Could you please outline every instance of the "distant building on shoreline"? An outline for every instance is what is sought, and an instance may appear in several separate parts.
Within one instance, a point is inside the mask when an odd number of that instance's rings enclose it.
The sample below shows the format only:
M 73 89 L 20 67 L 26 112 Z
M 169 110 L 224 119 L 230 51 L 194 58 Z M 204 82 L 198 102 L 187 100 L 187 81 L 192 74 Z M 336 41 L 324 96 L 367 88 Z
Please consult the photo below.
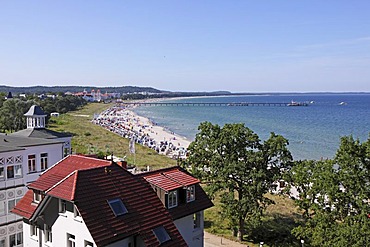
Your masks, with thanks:
M 99 102 L 111 99 L 116 99 L 121 97 L 121 94 L 119 93 L 109 93 L 107 92 L 103 94 L 104 93 L 101 93 L 100 89 L 97 89 L 96 92 L 93 88 L 90 93 L 85 90 L 81 92 L 71 93 L 72 95 L 76 96 L 81 97 L 87 101 L 90 102 Z

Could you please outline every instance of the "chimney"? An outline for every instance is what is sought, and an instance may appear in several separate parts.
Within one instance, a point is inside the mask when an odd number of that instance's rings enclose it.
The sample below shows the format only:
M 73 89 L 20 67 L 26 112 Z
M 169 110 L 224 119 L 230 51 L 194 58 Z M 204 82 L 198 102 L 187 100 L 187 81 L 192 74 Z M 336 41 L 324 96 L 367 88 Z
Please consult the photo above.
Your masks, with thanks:
M 117 162 L 117 164 L 126 170 L 127 170 L 127 161 L 121 160 Z

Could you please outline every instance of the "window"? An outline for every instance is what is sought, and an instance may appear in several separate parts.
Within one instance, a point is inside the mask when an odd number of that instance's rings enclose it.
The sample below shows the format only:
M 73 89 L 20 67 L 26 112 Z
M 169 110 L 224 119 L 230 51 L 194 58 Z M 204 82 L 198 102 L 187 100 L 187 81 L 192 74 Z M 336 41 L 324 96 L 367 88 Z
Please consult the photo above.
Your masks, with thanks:
M 20 165 L 10 165 L 12 166 L 7 166 L 7 176 L 8 180 L 10 178 L 18 178 L 22 177 L 22 166 Z
M 42 196 L 41 191 L 34 190 L 33 193 L 34 197 L 33 198 L 33 202 L 38 203 L 42 200 Z
M 41 169 L 42 171 L 47 169 L 48 167 L 48 155 L 47 153 L 43 153 L 40 155 L 41 165 Z
M 52 231 L 51 227 L 45 224 L 44 227 L 44 236 L 45 242 L 52 242 Z
M 4 168 L 5 167 L 0 167 L 0 180 L 4 180 L 5 179 Z
M 5 207 L 6 203 L 6 201 L 1 201 L 0 204 L 0 216 L 3 215 L 5 215 L 6 211 Z
M 176 191 L 172 191 L 168 193 L 168 208 L 172 208 L 177 206 L 177 191 L 175 190 Z
M 73 247 L 77 246 L 75 244 L 75 236 L 71 234 L 68 234 L 67 232 L 67 246 L 69 247 Z
M 10 212 L 14 207 L 16 203 L 16 200 L 14 199 L 12 199 L 8 201 L 8 213 L 10 213 Z
M 84 243 L 84 247 L 93 247 L 94 246 L 93 243 L 85 240 Z
M 128 211 L 125 206 L 121 200 L 122 199 L 117 198 L 117 199 L 108 200 L 108 202 L 111 208 L 115 215 L 116 216 L 122 215 L 127 213 Z
M 1 239 L 0 240 L 0 247 L 5 247 L 5 239 L 3 238 Z
M 11 247 L 18 246 L 23 244 L 23 234 L 22 232 L 18 232 L 20 233 L 13 234 L 9 236 L 9 246 Z
M 59 213 L 65 213 L 67 208 L 67 202 L 65 200 L 59 199 Z
M 157 238 L 160 243 L 161 244 L 165 242 L 170 240 L 171 239 L 167 232 L 163 226 L 159 226 L 161 227 L 158 227 L 154 229 L 153 228 L 153 232 Z
M 37 237 L 38 235 L 38 229 L 36 225 L 30 225 L 30 233 L 31 237 Z
M 194 229 L 200 228 L 201 218 L 201 214 L 202 213 L 198 212 L 193 215 L 194 225 Z
M 37 171 L 36 170 L 36 155 L 28 155 L 28 169 L 29 173 Z
M 77 207 L 74 205 L 74 217 L 76 218 L 77 217 L 81 217 L 80 213 Z
M 194 201 L 195 199 L 195 185 L 191 185 L 193 186 L 189 186 L 186 191 L 187 201 L 188 202 Z
M 3 165 L 1 166 L 5 165 L 5 158 L 4 157 L 0 157 L 0 165 Z

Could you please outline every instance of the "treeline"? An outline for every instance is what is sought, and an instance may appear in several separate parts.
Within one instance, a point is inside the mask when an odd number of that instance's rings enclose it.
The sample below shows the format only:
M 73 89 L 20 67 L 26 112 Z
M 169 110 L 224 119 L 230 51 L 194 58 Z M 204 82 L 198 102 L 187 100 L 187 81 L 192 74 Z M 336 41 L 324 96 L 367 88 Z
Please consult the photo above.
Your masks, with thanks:
M 102 93 L 109 92 L 113 93 L 114 92 L 123 94 L 132 93 L 144 92 L 151 93 L 162 93 L 166 91 L 159 90 L 151 87 L 121 86 L 123 87 L 108 87 L 76 86 L 42 86 L 20 87 L 13 87 L 0 85 L 0 92 L 11 92 L 15 95 L 16 94 L 44 94 L 51 93 L 55 94 L 60 92 L 64 93 L 69 92 L 81 92 L 85 90 L 89 92 L 94 89 L 95 91 L 99 89 Z
M 269 246 L 298 246 L 303 243 L 307 246 L 367 246 L 370 241 L 370 137 L 363 143 L 350 137 L 343 137 L 338 150 L 334 158 L 326 160 L 293 160 L 288 147 L 288 140 L 281 136 L 273 133 L 266 141 L 262 142 L 254 132 L 242 124 L 226 124 L 222 127 L 204 121 L 199 127 L 199 133 L 189 147 L 189 158 L 185 161 L 186 165 L 192 169 L 192 173 L 198 176 L 206 184 L 205 189 L 212 198 L 220 198 L 222 211 L 219 215 L 228 219 L 230 231 L 241 240 L 246 239 L 254 239 L 258 242 L 263 242 Z M 267 206 L 275 203 L 265 195 L 276 190 L 277 183 L 284 181 L 287 186 L 282 193 L 293 198 L 296 205 L 300 208 L 301 214 L 300 221 L 292 222 L 291 231 L 280 235 L 263 228 L 261 220 Z
M 50 98 L 40 99 L 37 97 L 32 97 L 27 99 L 23 98 L 17 98 L 5 99 L 5 94 L 0 92 L 0 128 L 1 132 L 12 132 L 20 130 L 26 128 L 26 119 L 24 115 L 29 109 L 33 104 L 39 105 L 49 117 L 51 112 L 55 112 L 64 113 L 75 110 L 80 107 L 88 103 L 80 97 L 70 96 L 61 96 L 54 98 Z

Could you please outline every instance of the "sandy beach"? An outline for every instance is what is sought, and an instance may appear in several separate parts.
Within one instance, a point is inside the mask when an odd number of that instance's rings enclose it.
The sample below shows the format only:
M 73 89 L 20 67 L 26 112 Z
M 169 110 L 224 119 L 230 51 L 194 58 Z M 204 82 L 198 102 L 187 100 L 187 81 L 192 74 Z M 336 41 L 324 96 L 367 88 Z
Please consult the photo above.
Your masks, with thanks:
M 138 115 L 132 111 L 132 106 L 122 104 L 111 107 L 93 118 L 92 122 L 103 127 L 124 137 L 133 140 L 137 143 L 153 149 L 159 153 L 166 155 L 172 158 L 186 158 L 187 151 L 190 141 L 185 138 L 170 131 L 161 126 L 159 126 L 152 122 L 148 118 Z

